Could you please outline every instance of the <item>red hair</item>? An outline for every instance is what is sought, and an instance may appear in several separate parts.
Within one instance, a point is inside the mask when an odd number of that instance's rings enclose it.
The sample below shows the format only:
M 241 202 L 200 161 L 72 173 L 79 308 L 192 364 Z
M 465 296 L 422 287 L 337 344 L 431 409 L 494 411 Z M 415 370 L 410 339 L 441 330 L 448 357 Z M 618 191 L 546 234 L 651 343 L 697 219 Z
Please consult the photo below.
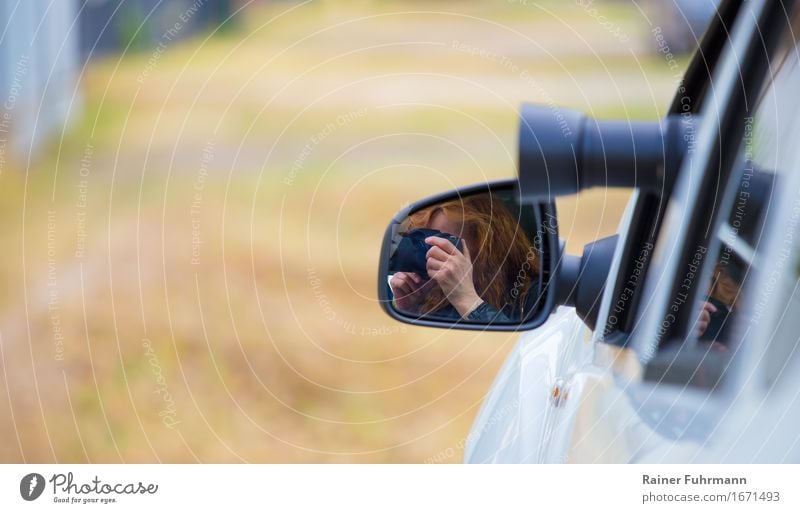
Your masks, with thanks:
M 429 227 L 432 217 L 441 211 L 450 221 L 462 223 L 463 233 L 454 235 L 474 241 L 478 247 L 469 247 L 473 265 L 473 279 L 476 292 L 488 304 L 499 311 L 508 306 L 511 314 L 521 318 L 532 281 L 531 276 L 538 277 L 539 255 L 515 217 L 510 213 L 503 200 L 492 194 L 476 194 L 423 209 L 408 217 L 408 229 Z M 436 287 L 428 296 L 421 306 L 420 313 L 425 314 L 433 313 L 450 305 L 440 288 Z

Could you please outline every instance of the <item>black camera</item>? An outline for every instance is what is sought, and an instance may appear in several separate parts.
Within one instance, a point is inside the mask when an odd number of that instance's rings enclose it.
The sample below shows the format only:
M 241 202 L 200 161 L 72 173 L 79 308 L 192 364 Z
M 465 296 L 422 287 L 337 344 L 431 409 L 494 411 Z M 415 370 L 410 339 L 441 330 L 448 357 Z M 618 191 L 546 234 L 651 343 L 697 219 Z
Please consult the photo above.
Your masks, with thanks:
M 432 246 L 424 242 L 426 238 L 433 236 L 444 238 L 450 241 L 459 251 L 463 251 L 461 239 L 453 235 L 438 230 L 418 228 L 405 233 L 401 234 L 401 239 L 390 258 L 389 265 L 389 273 L 404 272 L 412 272 L 417 274 L 425 280 L 429 279 L 426 267 L 426 255 L 428 251 Z

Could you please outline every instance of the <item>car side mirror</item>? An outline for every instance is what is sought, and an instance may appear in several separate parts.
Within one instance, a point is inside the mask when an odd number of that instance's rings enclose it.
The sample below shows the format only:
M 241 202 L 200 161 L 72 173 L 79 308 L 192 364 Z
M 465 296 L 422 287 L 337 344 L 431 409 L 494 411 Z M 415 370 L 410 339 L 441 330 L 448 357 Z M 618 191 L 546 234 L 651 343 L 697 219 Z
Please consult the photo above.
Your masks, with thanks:
M 547 105 L 524 105 L 520 117 L 518 179 L 471 186 L 422 200 L 397 214 L 386 230 L 379 267 L 379 298 L 387 314 L 400 321 L 426 326 L 505 331 L 528 330 L 542 325 L 558 305 L 571 306 L 586 325 L 595 330 L 601 299 L 617 244 L 616 235 L 585 245 L 582 257 L 566 255 L 558 238 L 558 227 L 553 198 L 576 193 L 595 186 L 635 187 L 654 191 L 669 191 L 691 139 L 691 116 L 671 116 L 653 123 L 605 122 L 591 120 L 579 112 L 559 109 L 556 116 Z
M 570 195 L 595 187 L 611 187 L 636 188 L 666 195 L 670 191 L 694 137 L 694 120 L 690 114 L 672 114 L 661 120 L 652 122 L 610 121 L 594 120 L 577 111 L 561 108 L 554 110 L 548 105 L 524 104 L 520 112 L 518 172 L 522 199 L 535 201 Z
M 560 252 L 555 207 L 551 201 L 525 205 L 520 202 L 516 180 L 507 180 L 463 188 L 425 199 L 404 209 L 395 216 L 386 230 L 379 264 L 378 291 L 383 309 L 394 319 L 422 326 L 504 331 L 526 330 L 542 325 L 555 307 L 555 288 L 550 286 L 557 269 Z

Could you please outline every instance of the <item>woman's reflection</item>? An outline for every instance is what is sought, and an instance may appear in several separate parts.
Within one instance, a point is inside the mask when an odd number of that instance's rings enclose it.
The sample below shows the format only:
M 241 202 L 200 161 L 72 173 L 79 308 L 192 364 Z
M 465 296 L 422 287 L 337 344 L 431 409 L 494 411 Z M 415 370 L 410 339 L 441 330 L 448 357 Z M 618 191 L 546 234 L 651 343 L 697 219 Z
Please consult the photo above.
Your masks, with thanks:
M 416 212 L 408 218 L 404 227 L 408 235 L 413 235 L 415 230 L 426 229 L 438 232 L 440 236 L 428 236 L 424 238 L 424 271 L 397 270 L 390 278 L 396 308 L 421 315 L 484 322 L 509 322 L 520 319 L 526 312 L 532 286 L 538 278 L 539 254 L 501 198 L 491 194 L 480 194 L 442 203 Z

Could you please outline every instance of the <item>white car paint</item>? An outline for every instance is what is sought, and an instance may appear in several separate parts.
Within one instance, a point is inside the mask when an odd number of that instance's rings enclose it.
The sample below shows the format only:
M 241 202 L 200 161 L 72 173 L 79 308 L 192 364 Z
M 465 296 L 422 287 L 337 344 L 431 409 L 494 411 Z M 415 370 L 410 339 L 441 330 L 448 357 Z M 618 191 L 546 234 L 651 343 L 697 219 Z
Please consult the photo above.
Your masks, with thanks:
M 595 343 L 593 333 L 580 319 L 573 308 L 560 307 L 544 325 L 522 335 L 498 374 L 472 427 L 465 450 L 465 462 L 472 463 L 535 463 L 581 461 L 591 457 L 585 454 L 593 438 L 585 434 L 586 426 L 597 424 L 588 420 L 598 415 L 588 411 L 593 406 L 585 400 L 597 400 L 607 390 L 612 379 L 603 372 L 598 353 L 606 347 Z M 638 193 L 633 193 L 617 231 L 626 234 Z M 615 255 L 610 275 L 614 275 L 619 267 L 622 239 Z M 607 315 L 610 298 L 604 296 L 599 315 Z M 579 412 L 589 415 L 578 426 Z M 573 431 L 577 437 L 577 447 L 572 447 Z M 619 453 L 617 444 L 608 456 Z
M 544 325 L 521 336 L 492 385 L 466 443 L 465 461 L 471 463 L 649 462 L 738 463 L 800 461 L 800 172 L 800 145 L 785 162 L 798 163 L 783 175 L 763 231 L 765 258 L 754 267 L 754 278 L 747 300 L 750 309 L 761 308 L 757 318 L 743 320 L 750 324 L 745 343 L 735 349 L 723 388 L 710 393 L 682 386 L 643 382 L 641 367 L 660 321 L 657 315 L 644 316 L 638 337 L 630 347 L 622 349 L 599 341 L 601 337 L 583 324 L 572 308 L 559 308 Z M 680 217 L 682 201 L 676 201 L 662 226 L 662 237 L 668 241 L 680 238 L 688 219 Z M 620 239 L 609 275 L 617 275 L 635 200 L 634 194 L 619 228 Z M 673 261 L 662 254 L 661 263 L 649 269 L 648 288 L 658 290 L 662 268 Z M 613 297 L 607 288 L 601 303 L 599 319 L 607 319 Z M 746 39 L 739 30 L 733 42 L 741 55 Z M 736 62 L 725 62 L 720 73 L 737 73 Z M 677 184 L 675 189 L 687 196 L 693 188 Z M 700 136 L 712 138 L 713 130 Z M 797 117 L 781 118 L 794 123 Z

